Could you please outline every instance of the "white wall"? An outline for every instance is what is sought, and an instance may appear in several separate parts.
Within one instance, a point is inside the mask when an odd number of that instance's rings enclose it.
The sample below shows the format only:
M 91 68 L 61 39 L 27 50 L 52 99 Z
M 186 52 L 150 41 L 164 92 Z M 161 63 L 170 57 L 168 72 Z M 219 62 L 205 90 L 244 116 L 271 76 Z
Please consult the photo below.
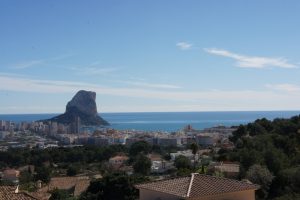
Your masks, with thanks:
M 197 198 L 187 198 L 190 200 L 255 200 L 255 191 L 253 190 L 249 190 L 247 191 L 237 192 L 231 193 L 227 193 L 220 195 L 216 195 L 207 197 Z

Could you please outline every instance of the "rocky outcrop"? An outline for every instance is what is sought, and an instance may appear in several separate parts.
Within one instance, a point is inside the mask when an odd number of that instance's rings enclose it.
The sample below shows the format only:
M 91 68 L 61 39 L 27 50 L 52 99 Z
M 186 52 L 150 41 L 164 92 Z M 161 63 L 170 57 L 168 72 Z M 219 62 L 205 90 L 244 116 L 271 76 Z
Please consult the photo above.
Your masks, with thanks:
M 81 125 L 93 125 L 97 126 L 102 125 L 109 125 L 109 123 L 103 119 L 98 115 L 96 103 L 96 93 L 91 91 L 87 91 L 81 90 L 73 97 L 71 101 L 69 101 L 66 107 L 66 110 L 64 114 L 51 118 L 50 121 L 55 121 L 60 123 L 67 124 L 76 123 L 76 120 L 80 120 Z

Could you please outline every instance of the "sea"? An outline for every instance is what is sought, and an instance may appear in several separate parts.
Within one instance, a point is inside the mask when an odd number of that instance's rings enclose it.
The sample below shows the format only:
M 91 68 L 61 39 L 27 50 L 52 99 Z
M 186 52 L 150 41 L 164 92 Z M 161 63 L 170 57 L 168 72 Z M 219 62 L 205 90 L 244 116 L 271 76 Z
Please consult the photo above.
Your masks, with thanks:
M 231 111 L 229 112 L 225 111 L 223 112 L 149 112 L 127 113 L 100 113 L 99 115 L 110 123 L 112 128 L 120 130 L 130 130 L 153 131 L 160 131 L 171 132 L 179 130 L 190 124 L 195 129 L 202 129 L 220 125 L 229 126 L 236 126 L 242 124 L 246 124 L 255 121 L 256 119 L 265 118 L 272 120 L 276 118 L 288 118 L 300 114 L 300 111 Z M 8 120 L 16 122 L 20 122 L 24 121 L 28 122 L 45 119 L 48 119 L 59 114 L 0 114 L 0 120 Z

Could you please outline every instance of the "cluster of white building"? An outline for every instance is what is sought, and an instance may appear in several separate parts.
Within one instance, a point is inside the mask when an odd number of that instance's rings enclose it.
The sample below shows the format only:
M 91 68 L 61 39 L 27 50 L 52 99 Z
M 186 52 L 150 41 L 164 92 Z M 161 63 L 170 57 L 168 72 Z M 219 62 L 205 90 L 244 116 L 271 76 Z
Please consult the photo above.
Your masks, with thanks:
M 230 127 L 220 126 L 209 128 L 202 130 L 195 130 L 189 125 L 177 132 L 172 133 L 128 130 L 116 130 L 107 128 L 95 127 L 81 127 L 80 124 L 75 124 L 65 125 L 60 123 L 48 121 L 26 122 L 17 123 L 10 121 L 6 121 L 0 120 L 0 139 L 3 139 L 13 132 L 23 131 L 29 131 L 37 133 L 41 135 L 51 136 L 53 138 L 57 139 L 62 145 L 95 145 L 100 146 L 116 144 L 130 145 L 135 142 L 143 140 L 153 145 L 166 146 L 184 146 L 195 143 L 202 147 L 211 147 L 217 144 L 223 144 L 225 148 L 233 148 L 232 144 L 229 142 L 228 137 L 235 129 Z

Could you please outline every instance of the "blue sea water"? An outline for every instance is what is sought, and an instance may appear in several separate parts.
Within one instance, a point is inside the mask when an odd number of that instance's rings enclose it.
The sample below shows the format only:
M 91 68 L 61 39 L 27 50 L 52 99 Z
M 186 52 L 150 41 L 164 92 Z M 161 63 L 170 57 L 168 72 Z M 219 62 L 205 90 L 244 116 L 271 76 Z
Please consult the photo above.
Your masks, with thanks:
M 101 113 L 100 115 L 112 125 L 110 127 L 121 130 L 129 130 L 133 129 L 137 130 L 154 131 L 176 131 L 181 129 L 188 124 L 190 124 L 197 129 L 201 129 L 219 125 L 231 126 L 235 125 L 246 124 L 260 118 L 266 118 L 271 120 L 275 118 L 288 118 L 292 116 L 299 115 L 300 111 L 237 111 L 233 112 L 156 112 L 134 113 Z M 32 121 L 50 118 L 58 114 L 10 114 L 12 115 L 4 114 L 6 115 L 0 114 L 0 120 L 9 120 L 17 122 L 26 121 Z

